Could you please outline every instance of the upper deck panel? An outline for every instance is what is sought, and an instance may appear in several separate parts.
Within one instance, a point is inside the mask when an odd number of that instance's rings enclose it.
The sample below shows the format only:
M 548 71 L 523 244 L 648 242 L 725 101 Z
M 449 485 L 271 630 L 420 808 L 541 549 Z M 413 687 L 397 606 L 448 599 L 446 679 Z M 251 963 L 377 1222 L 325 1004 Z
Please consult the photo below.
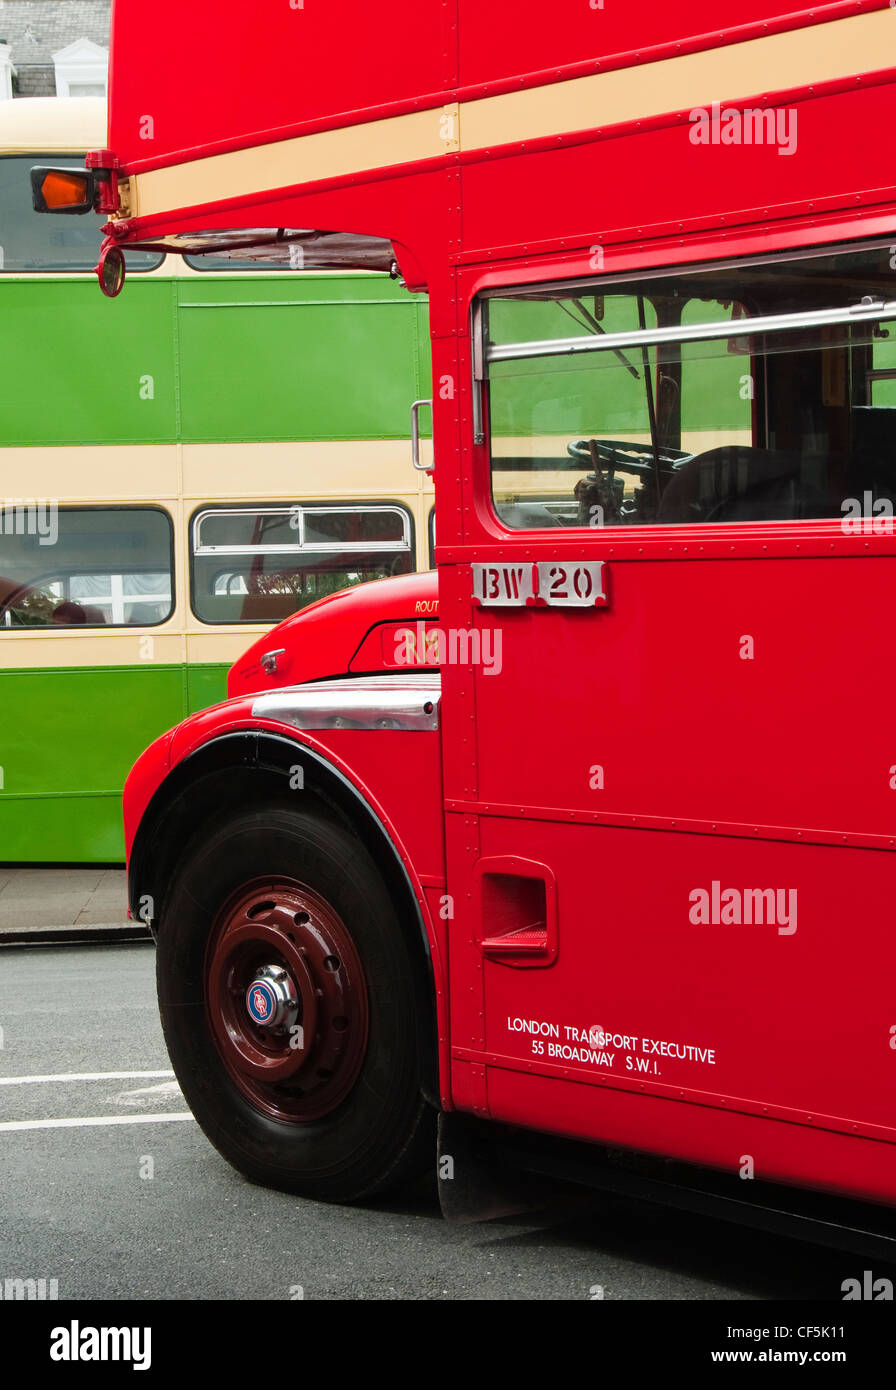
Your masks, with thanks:
M 129 166 L 167 161 L 176 152 L 255 143 L 250 137 L 350 113 L 364 113 L 388 103 L 409 105 L 422 94 L 436 94 L 453 82 L 456 56 L 448 20 L 455 0 L 395 0 L 386 8 L 360 0 L 255 0 L 251 6 L 211 0 L 156 0 L 150 11 L 123 0 L 113 0 L 111 40 L 110 146 Z M 154 61 L 145 61 L 150 39 Z
M 725 0 L 723 27 L 716 0 L 692 0 L 684 7 L 653 0 L 558 0 L 547 9 L 510 0 L 396 0 L 385 10 L 365 0 L 341 0 L 337 7 L 319 0 L 256 0 L 251 9 L 215 0 L 156 0 L 151 11 L 151 37 L 145 8 L 113 0 L 110 145 L 129 170 L 136 171 L 266 142 L 321 126 L 369 122 L 373 117 L 435 107 L 454 100 L 557 80 L 563 72 L 634 63 L 671 45 L 670 53 L 731 42 L 782 27 L 796 27 L 884 6 L 884 0 L 844 0 L 807 9 L 789 0 Z M 765 89 L 761 73 L 756 74 L 755 91 Z M 150 37 L 154 58 L 145 62 Z
M 721 7 L 716 0 L 688 0 L 687 5 L 673 5 L 661 0 L 562 0 L 546 9 L 512 0 L 459 0 L 460 19 L 458 27 L 459 81 L 462 87 L 501 82 L 518 75 L 635 53 L 672 43 L 684 43 L 707 35 L 717 42 L 720 36 L 745 25 L 778 20 L 812 9 L 813 13 L 843 6 L 811 6 L 779 0 L 726 0 Z

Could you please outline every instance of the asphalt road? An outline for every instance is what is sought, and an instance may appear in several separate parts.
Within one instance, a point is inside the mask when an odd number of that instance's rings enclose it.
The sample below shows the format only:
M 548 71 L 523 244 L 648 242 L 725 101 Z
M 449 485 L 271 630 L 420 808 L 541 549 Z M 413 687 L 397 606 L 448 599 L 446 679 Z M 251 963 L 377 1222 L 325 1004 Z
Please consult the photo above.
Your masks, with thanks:
M 59 1299 L 291 1299 L 300 1285 L 305 1299 L 486 1299 L 589 1300 L 598 1288 L 604 1300 L 841 1299 L 841 1281 L 861 1270 L 852 1257 L 634 1202 L 564 1194 L 540 1215 L 458 1228 L 442 1220 L 433 1186 L 361 1208 L 332 1207 L 257 1188 L 228 1167 L 190 1117 L 169 1068 L 156 1011 L 151 946 L 5 948 L 0 954 L 0 1278 L 58 1279 Z

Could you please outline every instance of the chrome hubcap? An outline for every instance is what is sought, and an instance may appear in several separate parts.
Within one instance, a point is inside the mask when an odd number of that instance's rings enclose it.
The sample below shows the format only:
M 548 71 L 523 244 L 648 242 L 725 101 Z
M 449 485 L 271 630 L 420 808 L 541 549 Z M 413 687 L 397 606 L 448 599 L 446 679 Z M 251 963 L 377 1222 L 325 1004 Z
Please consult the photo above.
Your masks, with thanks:
M 250 1020 L 258 1027 L 277 1033 L 289 1032 L 295 1024 L 299 1009 L 299 997 L 294 981 L 285 969 L 272 963 L 260 967 L 246 992 L 246 1007 Z

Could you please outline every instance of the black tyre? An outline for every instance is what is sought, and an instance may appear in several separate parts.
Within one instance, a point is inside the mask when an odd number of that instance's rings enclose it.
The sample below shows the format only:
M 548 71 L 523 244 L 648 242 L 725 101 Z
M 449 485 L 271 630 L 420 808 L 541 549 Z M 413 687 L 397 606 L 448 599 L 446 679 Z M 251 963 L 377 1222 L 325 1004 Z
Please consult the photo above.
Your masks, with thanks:
M 174 1071 L 188 1104 L 209 1139 L 229 1161 L 255 1182 L 328 1200 L 349 1201 L 373 1195 L 418 1175 L 435 1159 L 435 1114 L 420 1093 L 432 1029 L 421 969 L 376 867 L 361 843 L 343 827 L 312 811 L 273 807 L 230 815 L 196 834 L 180 862 L 158 925 L 157 983 L 162 1024 Z

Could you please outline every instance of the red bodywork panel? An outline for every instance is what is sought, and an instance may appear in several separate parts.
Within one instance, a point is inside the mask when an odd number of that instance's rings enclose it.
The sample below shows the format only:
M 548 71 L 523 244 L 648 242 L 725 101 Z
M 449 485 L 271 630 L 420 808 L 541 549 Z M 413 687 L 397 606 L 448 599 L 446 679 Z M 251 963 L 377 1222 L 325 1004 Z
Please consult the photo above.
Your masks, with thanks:
M 390 669 L 379 630 L 382 625 L 412 625 L 426 618 L 434 619 L 438 613 L 437 572 L 431 571 L 375 581 L 325 597 L 301 610 L 258 639 L 232 667 L 228 677 L 229 698 L 295 684 L 327 679 L 348 673 L 367 674 Z M 262 664 L 267 656 L 270 670 Z
M 350 783 L 386 831 L 407 874 L 428 939 L 438 1025 L 440 1074 L 443 1080 L 442 1103 L 451 1108 L 449 1085 L 446 921 L 439 911 L 446 884 L 441 801 L 441 750 L 438 732 L 407 736 L 399 732 L 378 732 L 338 729 L 309 734 L 272 719 L 257 718 L 252 714 L 253 696 L 245 696 L 202 711 L 156 740 L 134 765 L 124 787 L 123 808 L 128 863 L 145 811 L 158 792 L 164 795 L 164 780 L 187 758 L 219 737 L 244 730 L 267 730 L 314 750 Z M 140 890 L 131 883 L 133 906 Z M 422 799 L 416 794 L 422 786 L 428 794 Z
M 407 864 L 424 882 L 445 877 L 438 795 L 412 810 L 411 799 L 403 800 L 398 790 L 425 784 L 437 792 L 440 775 L 438 737 L 423 734 L 406 741 L 399 732 L 382 732 L 371 738 L 363 730 L 337 729 L 308 734 L 272 719 L 258 718 L 252 715 L 253 696 L 222 703 L 197 713 L 152 743 L 133 767 L 124 790 L 124 815 L 128 854 L 145 809 L 169 772 L 205 744 L 225 733 L 247 729 L 269 729 L 321 751 L 353 783 L 390 829 L 396 844 L 407 844 Z M 395 750 L 407 743 L 409 747 L 398 755 Z M 402 770 L 400 778 L 395 775 L 399 762 Z
M 422 898 L 446 887 L 458 911 L 447 924 L 428 911 L 440 1006 L 450 997 L 450 1059 L 443 1049 L 442 1095 L 459 1109 L 524 1126 L 688 1159 L 735 1172 L 749 1155 L 757 1176 L 896 1203 L 891 903 L 896 829 L 889 699 L 894 663 L 887 637 L 896 594 L 896 537 L 845 534 L 837 520 L 510 532 L 491 506 L 487 429 L 474 433 L 471 310 L 484 289 L 658 269 L 896 235 L 896 184 L 873 134 L 891 128 L 896 77 L 890 47 L 854 60 L 845 42 L 841 69 L 803 87 L 763 93 L 764 70 L 747 64 L 716 97 L 795 109 L 800 143 L 791 158 L 766 145 L 697 147 L 688 140 L 687 108 L 526 138 L 477 147 L 301 184 L 225 195 L 119 224 L 121 242 L 233 227 L 323 228 L 387 237 L 430 288 L 437 504 L 438 626 L 447 631 L 501 629 L 501 673 L 460 660 L 443 665 L 440 735 L 278 730 L 320 748 L 379 810 Z M 726 7 L 722 34 L 717 6 L 555 4 L 548 23 L 524 23 L 511 0 L 398 3 L 386 16 L 355 0 L 335 11 L 264 3 L 264 46 L 250 54 L 235 98 L 220 6 L 160 2 L 153 10 L 158 53 L 150 97 L 139 83 L 146 36 L 139 8 L 115 6 L 111 146 L 131 173 L 257 144 L 262 130 L 288 136 L 532 89 L 628 65 L 632 90 L 650 90 L 645 65 L 798 29 L 890 11 L 881 0 L 788 13 L 780 3 L 741 0 Z M 269 689 L 257 663 L 276 644 L 290 650 L 289 682 L 388 667 L 389 624 L 430 619 L 379 585 L 314 607 L 263 639 L 233 671 L 231 703 L 197 716 L 138 762 L 125 793 L 129 835 L 167 765 L 227 729 L 256 724 L 241 688 Z M 609 603 L 580 613 L 536 605 L 489 613 L 473 604 L 473 566 L 585 560 L 606 563 Z M 800 906 L 781 926 L 690 920 L 689 895 L 773 886 Z M 518 950 L 500 950 L 485 915 L 495 902 Z M 435 598 L 434 579 L 403 580 L 414 604 Z M 744 633 L 755 643 L 756 660 L 738 659 Z M 140 138 L 140 118 L 153 112 L 153 139 Z M 339 82 L 333 81 L 334 26 L 338 26 Z

